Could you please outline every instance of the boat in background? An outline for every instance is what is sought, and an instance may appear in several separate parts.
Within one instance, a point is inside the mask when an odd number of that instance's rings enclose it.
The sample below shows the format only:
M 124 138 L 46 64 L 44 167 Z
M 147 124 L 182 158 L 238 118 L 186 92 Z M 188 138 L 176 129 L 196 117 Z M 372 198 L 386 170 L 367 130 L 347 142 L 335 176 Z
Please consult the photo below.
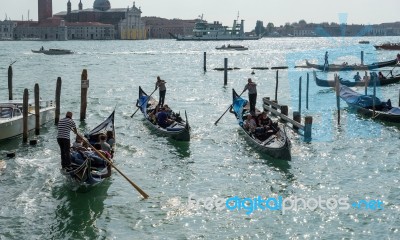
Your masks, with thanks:
M 216 47 L 217 50 L 234 50 L 239 51 L 248 50 L 248 47 L 246 47 L 242 45 L 230 45 L 232 44 L 224 45 L 226 44 L 222 45 L 221 47 Z
M 212 23 L 208 23 L 208 22 L 204 20 L 202 15 L 201 18 L 196 20 L 195 26 L 193 30 L 193 35 L 187 36 L 176 35 L 169 33 L 171 37 L 179 41 L 205 41 L 228 40 L 258 40 L 261 38 L 258 36 L 251 36 L 245 35 L 244 30 L 244 20 L 241 20 L 241 23 L 238 23 L 238 19 L 233 21 L 233 25 L 230 29 L 228 26 L 223 26 L 220 22 L 216 21 Z
M 375 69 L 389 66 L 393 66 L 397 64 L 397 59 L 396 59 L 388 61 L 374 63 L 367 65 L 359 65 L 353 64 L 355 65 L 341 64 L 330 64 L 326 66 L 324 65 L 313 64 L 307 61 L 306 59 L 306 66 L 310 68 L 314 68 L 323 71 L 355 71 L 357 70 L 366 71 Z
M 359 41 L 359 44 L 369 44 L 370 42 L 366 40 L 361 40 L 363 41 Z
M 354 91 L 348 87 L 341 84 L 339 84 L 339 90 L 340 88 L 339 94 L 341 99 L 345 101 L 349 107 L 355 110 L 360 114 L 364 116 L 383 121 L 394 123 L 400 123 L 400 107 L 392 107 L 390 99 L 386 102 L 381 102 L 381 100 L 375 96 L 371 95 L 365 95 L 358 93 Z
M 244 117 L 248 114 L 250 114 L 249 107 L 249 102 L 238 95 L 234 89 L 232 89 L 233 101 L 232 106 L 230 112 L 234 114 L 238 122 L 238 124 L 241 129 L 245 134 L 246 140 L 252 144 L 255 149 L 272 157 L 276 159 L 287 160 L 291 160 L 291 144 L 289 139 L 286 134 L 285 126 L 282 124 L 277 124 L 276 127 L 272 126 L 273 132 L 267 132 L 267 135 L 262 138 L 254 133 L 252 133 L 244 128 Z
M 373 86 L 373 81 L 368 81 L 368 83 L 364 81 L 352 81 L 340 79 L 340 83 L 343 85 L 350 87 L 363 87 L 367 84 L 367 86 Z M 376 86 L 382 86 L 396 83 L 400 82 L 400 76 L 396 74 L 396 76 L 381 79 L 379 78 L 376 84 Z M 315 71 L 313 71 L 314 79 L 317 85 L 317 86 L 324 87 L 335 87 L 335 81 L 333 80 L 324 80 L 317 77 Z
M 23 100 L 10 100 L 8 101 L 0 102 L 0 140 L 1 140 L 17 136 L 23 133 Z M 52 120 L 54 120 L 55 116 L 55 106 L 53 105 L 53 101 L 39 101 L 40 121 L 40 126 Z M 29 104 L 28 113 L 28 131 L 35 129 L 35 123 L 36 119 L 35 114 L 35 107 L 34 102 L 31 101 L 27 103 Z
M 378 45 L 374 45 L 374 47 L 378 50 L 400 50 L 400 43 L 383 43 L 385 44 Z
M 74 53 L 70 50 L 64 49 L 50 49 L 46 50 L 42 48 L 39 50 L 30 50 L 34 53 L 42 53 L 48 55 L 61 55 L 72 54 Z
M 185 114 L 185 120 L 181 119 L 180 114 L 173 113 L 175 120 L 176 121 L 166 128 L 160 127 L 154 120 L 153 122 L 149 114 L 154 111 L 155 111 L 158 104 L 158 101 L 151 96 L 149 97 L 143 90 L 139 85 L 139 97 L 137 101 L 136 105 L 141 111 L 146 121 L 147 125 L 149 125 L 151 129 L 156 131 L 159 134 L 163 136 L 169 137 L 178 141 L 190 141 L 190 127 L 188 121 L 186 111 Z

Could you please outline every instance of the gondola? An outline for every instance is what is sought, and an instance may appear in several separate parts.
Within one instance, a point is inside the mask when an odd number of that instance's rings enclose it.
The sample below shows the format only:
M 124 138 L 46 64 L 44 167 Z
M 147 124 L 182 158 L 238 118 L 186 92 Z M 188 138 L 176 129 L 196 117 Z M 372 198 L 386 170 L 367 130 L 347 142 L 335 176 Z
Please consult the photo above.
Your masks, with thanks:
M 313 71 L 314 77 L 315 83 L 316 81 L 317 86 L 324 87 L 335 87 L 335 81 L 333 80 L 324 80 L 317 77 L 315 71 Z M 395 76 L 383 79 L 378 79 L 376 86 L 382 86 L 396 83 L 400 82 L 400 75 Z M 356 81 L 358 82 L 340 79 L 340 83 L 343 85 L 350 87 L 364 87 L 366 84 L 366 82 L 362 81 Z M 367 84 L 368 86 L 373 86 L 373 81 L 369 81 Z
M 400 43 L 383 43 L 385 44 L 378 45 L 374 45 L 374 47 L 378 50 L 400 50 Z
M 148 126 L 153 130 L 157 132 L 157 134 L 171 138 L 178 141 L 190 141 L 190 128 L 187 117 L 186 110 L 185 113 L 185 120 L 182 119 L 179 113 L 173 113 L 173 117 L 176 121 L 166 128 L 159 126 L 156 122 L 152 121 L 149 115 L 151 112 L 155 111 L 156 107 L 157 107 L 158 103 L 153 97 L 146 94 L 139 85 L 139 97 L 137 100 L 136 106 L 140 109 L 143 115 Z
M 71 185 L 74 190 L 85 188 L 89 188 L 95 186 L 104 181 L 104 179 L 111 177 L 111 165 L 94 151 L 90 151 L 87 145 L 86 147 L 73 147 L 71 149 L 71 160 L 72 164 L 70 169 L 61 169 L 61 173 L 67 178 L 67 180 Z M 85 135 L 86 140 L 84 140 L 83 145 L 85 146 L 85 141 L 88 141 L 93 146 L 101 134 L 105 134 L 110 130 L 115 140 L 115 132 L 114 121 L 115 109 L 108 118 L 103 122 Z M 114 148 L 112 152 L 114 152 Z
M 366 71 L 379 68 L 396 65 L 397 64 L 397 60 L 396 59 L 388 61 L 375 63 L 374 63 L 367 65 L 359 65 L 353 64 L 355 65 L 341 64 L 342 65 L 336 64 L 330 64 L 326 66 L 324 65 L 313 64 L 308 62 L 306 59 L 306 63 L 307 67 L 314 68 L 323 71 L 355 71 L 359 70 Z
M 246 130 L 243 125 L 244 123 L 244 118 L 249 112 L 249 102 L 238 95 L 233 88 L 233 101 L 231 111 L 235 116 L 241 129 L 244 133 L 248 142 L 257 150 L 267 155 L 276 159 L 291 160 L 291 144 L 289 139 L 286 134 L 285 126 L 281 124 L 274 127 L 273 128 L 277 131 L 273 131 L 270 135 L 267 135 L 266 139 L 260 137 Z
M 355 110 L 360 114 L 364 116 L 383 121 L 394 123 L 400 123 L 400 107 L 392 107 L 390 99 L 386 102 L 381 102 L 381 100 L 375 96 L 371 95 L 364 95 L 356 92 L 344 85 L 339 84 L 339 92 L 341 99 L 347 103 L 349 107 Z

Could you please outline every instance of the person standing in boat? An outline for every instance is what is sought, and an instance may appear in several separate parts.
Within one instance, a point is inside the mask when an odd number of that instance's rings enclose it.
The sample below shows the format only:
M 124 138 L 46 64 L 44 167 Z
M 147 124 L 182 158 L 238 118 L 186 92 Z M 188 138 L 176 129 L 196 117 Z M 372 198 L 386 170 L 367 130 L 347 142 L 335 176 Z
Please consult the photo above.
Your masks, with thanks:
M 68 111 L 65 118 L 61 119 L 58 123 L 58 130 L 57 141 L 59 145 L 61 153 L 61 165 L 63 169 L 65 169 L 69 170 L 71 164 L 70 147 L 70 133 L 71 129 L 76 135 L 77 133 L 76 125 L 75 123 L 72 119 L 73 113 Z
M 324 70 L 325 72 L 325 69 L 329 66 L 328 59 L 328 51 L 326 51 L 325 55 Z
M 165 99 L 166 91 L 166 85 L 165 87 L 166 81 L 162 80 L 159 75 L 157 78 L 157 81 L 155 85 L 155 89 L 159 88 L 159 104 L 162 108 L 163 107 Z
M 360 76 L 358 71 L 354 77 L 353 77 L 355 81 L 356 82 L 362 81 L 361 80 L 361 76 Z
M 248 82 L 245 86 L 243 91 L 244 93 L 247 89 L 248 91 L 249 100 L 250 106 L 250 113 L 253 115 L 255 115 L 255 109 L 257 98 L 257 87 L 256 89 L 257 84 L 254 82 L 253 82 L 251 78 L 248 78 Z

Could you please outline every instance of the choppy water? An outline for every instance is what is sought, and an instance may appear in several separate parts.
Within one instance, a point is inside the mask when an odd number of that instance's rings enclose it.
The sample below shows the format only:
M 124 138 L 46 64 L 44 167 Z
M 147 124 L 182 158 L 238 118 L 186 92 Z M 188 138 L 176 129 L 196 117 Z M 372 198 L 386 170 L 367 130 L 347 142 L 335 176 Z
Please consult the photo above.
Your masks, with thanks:
M 23 145 L 21 137 L 0 143 L 0 156 L 8 166 L 0 171 L 0 239 L 271 239 L 396 239 L 400 238 L 399 128 L 362 118 L 349 112 L 342 100 L 341 126 L 337 126 L 336 102 L 333 90 L 317 87 L 310 77 L 309 110 L 305 109 L 305 80 L 308 69 L 293 69 L 293 65 L 302 65 L 306 59 L 322 62 L 326 49 L 330 54 L 330 62 L 360 63 L 360 52 L 364 51 L 365 63 L 393 59 L 397 53 L 392 51 L 377 51 L 370 45 L 359 45 L 358 40 L 369 40 L 373 43 L 400 40 L 397 38 L 295 38 L 267 39 L 239 43 L 249 46 L 250 50 L 241 52 L 222 52 L 214 49 L 220 42 L 179 42 L 172 40 L 126 41 L 10 42 L 0 42 L 0 99 L 8 99 L 7 82 L 7 67 L 14 60 L 14 98 L 22 98 L 23 88 L 29 88 L 32 97 L 34 84 L 39 82 L 42 98 L 54 98 L 57 76 L 62 78 L 62 114 L 71 109 L 78 124 L 80 101 L 80 76 L 83 69 L 87 69 L 90 81 L 87 120 L 79 125 L 81 132 L 94 127 L 116 107 L 116 134 L 117 144 L 116 165 L 121 171 L 151 196 L 144 201 L 131 185 L 117 173 L 108 181 L 89 192 L 71 192 L 59 172 L 60 163 L 55 126 L 51 123 L 43 127 L 37 147 Z M 256 153 L 245 141 L 236 124 L 234 117 L 227 113 L 217 126 L 212 125 L 231 104 L 231 88 L 241 90 L 250 75 L 258 85 L 258 107 L 263 96 L 274 97 L 276 72 L 271 70 L 251 72 L 251 67 L 291 66 L 289 70 L 280 70 L 278 102 L 289 105 L 290 113 L 298 108 L 298 78 L 302 77 L 303 91 L 302 114 L 314 116 L 313 140 L 310 144 L 304 143 L 300 136 L 292 135 L 292 162 L 277 161 Z M 167 103 L 176 111 L 187 111 L 192 130 L 191 143 L 181 143 L 158 137 L 149 131 L 139 113 L 130 119 L 140 84 L 150 94 L 158 75 L 167 81 Z M 351 206 L 347 209 L 323 209 L 257 210 L 248 216 L 245 210 L 235 211 L 212 209 L 211 199 L 226 199 L 235 196 L 240 198 L 271 197 L 314 199 L 347 198 L 350 204 L 363 199 L 383 201 L 382 209 L 357 209 Z M 50 56 L 32 53 L 30 49 L 39 49 L 42 45 L 46 48 L 64 48 L 73 50 L 77 54 L 62 56 Z M 399 84 L 378 89 L 377 93 L 382 99 L 391 98 L 396 105 L 399 97 Z M 223 67 L 224 57 L 229 59 L 229 66 L 242 68 L 228 73 L 228 85 L 223 87 L 223 72 L 213 71 L 214 67 Z M 192 208 L 187 205 L 191 193 L 196 200 L 209 198 L 207 204 Z M 14 150 L 18 153 L 15 159 L 7 159 L 5 153 Z M 203 73 L 203 52 L 207 52 L 207 72 Z M 332 74 L 318 74 L 323 78 L 333 78 Z

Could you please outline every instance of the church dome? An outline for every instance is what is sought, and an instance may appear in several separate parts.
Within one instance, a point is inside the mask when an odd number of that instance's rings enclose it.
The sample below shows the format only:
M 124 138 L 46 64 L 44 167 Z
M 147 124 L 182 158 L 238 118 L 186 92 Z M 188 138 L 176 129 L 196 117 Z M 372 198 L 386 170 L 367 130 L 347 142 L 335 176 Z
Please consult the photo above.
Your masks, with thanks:
M 107 0 L 95 0 L 93 6 L 93 8 L 98 10 L 105 11 L 111 9 L 111 5 L 109 1 Z

